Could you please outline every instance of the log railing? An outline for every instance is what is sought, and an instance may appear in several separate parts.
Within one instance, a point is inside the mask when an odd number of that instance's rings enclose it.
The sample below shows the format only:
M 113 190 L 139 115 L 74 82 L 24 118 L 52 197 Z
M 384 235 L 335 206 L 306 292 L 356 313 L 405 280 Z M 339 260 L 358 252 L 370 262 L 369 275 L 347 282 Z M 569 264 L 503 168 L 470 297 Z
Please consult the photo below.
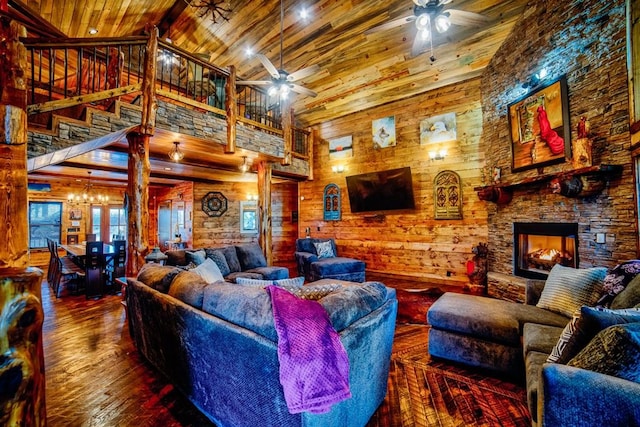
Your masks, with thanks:
M 148 36 L 101 39 L 93 38 L 50 40 L 34 39 L 24 39 L 30 67 L 27 73 L 27 81 L 29 86 L 28 111 L 30 115 L 66 108 L 87 103 L 109 105 L 111 100 L 121 98 L 134 102 L 142 87 L 145 48 Z M 158 40 L 155 95 L 226 116 L 225 100 L 228 96 L 224 87 L 230 73 L 208 62 L 208 58 L 188 52 L 165 41 Z M 249 86 L 239 86 L 235 95 L 237 120 L 266 132 L 282 135 L 282 116 L 279 103 L 275 103 L 263 90 Z

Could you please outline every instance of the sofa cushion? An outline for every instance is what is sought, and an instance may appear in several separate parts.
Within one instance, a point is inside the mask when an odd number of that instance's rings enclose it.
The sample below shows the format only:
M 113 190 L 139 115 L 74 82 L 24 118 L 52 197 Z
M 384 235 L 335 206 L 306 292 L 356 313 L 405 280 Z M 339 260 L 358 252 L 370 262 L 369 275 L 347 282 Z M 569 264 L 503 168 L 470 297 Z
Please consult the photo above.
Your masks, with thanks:
M 329 315 L 332 324 L 335 330 L 339 332 L 366 315 L 382 306 L 389 297 L 388 290 L 382 283 L 376 282 L 363 282 L 365 283 L 343 286 L 334 292 L 332 292 L 319 300 L 320 304 L 324 307 Z
M 607 327 L 596 335 L 582 351 L 569 361 L 568 365 L 636 382 L 640 382 L 640 323 L 629 323 L 631 324 L 617 325 Z
M 241 285 L 260 286 L 265 287 L 271 285 L 282 286 L 286 286 L 301 287 L 304 282 L 304 277 L 288 278 L 275 280 L 257 279 L 253 279 L 241 277 L 236 278 L 236 283 Z
M 339 284 L 325 284 L 304 286 L 300 286 L 281 284 L 277 286 L 279 286 L 301 299 L 312 300 L 319 300 L 332 293 L 336 291 L 343 286 Z
M 331 258 L 335 257 L 335 254 L 333 250 L 332 243 L 331 241 L 327 241 L 323 242 L 320 242 L 314 243 L 315 251 L 319 259 L 320 258 Z
M 183 249 L 179 249 L 177 250 L 169 250 L 164 253 L 167 257 L 166 264 L 173 266 L 181 266 L 189 264 L 186 257 L 186 251 Z
M 623 291 L 627 286 L 640 272 L 640 260 L 630 260 L 617 265 L 608 272 L 603 281 L 603 294 L 598 301 L 598 305 L 607 306 L 613 301 L 615 297 Z
M 203 299 L 203 293 L 208 284 L 202 277 L 197 274 L 190 271 L 183 271 L 176 275 L 170 287 L 168 294 L 173 297 L 182 301 L 187 304 L 199 309 L 202 309 Z
M 210 248 L 206 248 L 205 250 L 207 257 L 211 259 L 215 262 L 219 269 L 222 275 L 226 277 L 231 271 L 225 257 L 223 252 L 218 249 Z
M 199 249 L 201 250 L 193 251 L 188 251 L 190 250 L 185 251 L 185 252 L 187 263 L 191 263 L 192 262 L 197 265 L 201 264 L 205 261 L 206 257 L 206 253 L 204 249 Z
M 236 245 L 235 247 L 238 259 L 240 263 L 241 269 L 243 271 L 249 270 L 255 268 L 261 267 L 265 267 L 267 264 L 265 257 L 259 245 L 254 243 L 250 243 L 252 244 Z
M 365 272 L 365 263 L 362 261 L 354 259 L 341 257 L 334 257 L 332 258 L 320 258 L 311 264 L 311 269 L 314 273 L 314 277 L 320 278 L 324 278 L 342 274 L 357 272 Z
M 256 273 L 261 275 L 263 279 L 272 280 L 276 280 L 285 279 L 289 278 L 289 272 L 288 268 L 284 267 L 274 266 L 268 266 L 264 267 L 259 267 L 251 269 L 244 271 L 247 273 Z
M 532 351 L 526 354 L 525 361 L 526 383 L 526 387 L 528 407 L 533 421 L 537 421 L 537 411 L 538 393 L 539 381 L 542 369 L 547 357 L 547 353 Z
M 565 364 L 580 352 L 588 343 L 597 334 L 602 330 L 612 325 L 636 322 L 640 322 L 640 309 L 627 309 L 617 310 L 587 307 L 583 306 L 580 310 L 580 314 L 571 326 L 566 327 L 572 330 L 568 338 L 561 338 L 564 343 L 557 344 L 557 355 L 555 351 L 550 356 L 550 362 Z
M 150 287 L 166 294 L 175 276 L 179 274 L 182 270 L 174 266 L 163 266 L 159 264 L 152 263 L 143 265 L 136 278 Z
M 235 246 L 226 246 L 219 249 L 224 255 L 228 265 L 230 273 L 238 272 L 242 271 L 242 270 L 236 251 Z
M 261 274 L 253 272 L 245 272 L 239 271 L 237 272 L 233 272 L 226 276 L 225 280 L 232 283 L 236 283 L 237 279 L 240 278 L 245 278 L 252 279 L 261 280 L 264 278 Z
M 549 354 L 556 344 L 563 330 L 561 327 L 545 325 L 534 323 L 525 323 L 523 330 L 523 354 L 526 356 L 529 352 L 534 351 Z
M 607 272 L 607 268 L 599 267 L 584 269 L 576 269 L 556 264 L 551 270 L 547 279 L 539 301 L 536 307 L 547 309 L 564 315 L 570 317 L 578 309 L 583 305 L 593 305 L 598 299 L 602 290 L 603 280 Z
M 215 262 L 209 258 L 206 258 L 204 262 L 192 269 L 190 271 L 195 273 L 202 277 L 206 283 L 212 283 L 218 281 L 224 281 L 224 278 Z
M 640 274 L 634 277 L 627 285 L 613 300 L 610 305 L 610 308 L 615 309 L 619 309 L 633 307 L 640 304 Z

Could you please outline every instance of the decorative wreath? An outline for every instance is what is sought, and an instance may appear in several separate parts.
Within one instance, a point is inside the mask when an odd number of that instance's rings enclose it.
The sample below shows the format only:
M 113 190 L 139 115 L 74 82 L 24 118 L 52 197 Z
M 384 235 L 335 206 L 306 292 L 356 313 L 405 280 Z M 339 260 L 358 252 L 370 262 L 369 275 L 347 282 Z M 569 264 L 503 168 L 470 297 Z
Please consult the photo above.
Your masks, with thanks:
M 220 192 L 208 192 L 202 199 L 202 211 L 206 213 L 209 217 L 219 217 L 223 215 L 227 210 L 228 206 L 227 198 Z

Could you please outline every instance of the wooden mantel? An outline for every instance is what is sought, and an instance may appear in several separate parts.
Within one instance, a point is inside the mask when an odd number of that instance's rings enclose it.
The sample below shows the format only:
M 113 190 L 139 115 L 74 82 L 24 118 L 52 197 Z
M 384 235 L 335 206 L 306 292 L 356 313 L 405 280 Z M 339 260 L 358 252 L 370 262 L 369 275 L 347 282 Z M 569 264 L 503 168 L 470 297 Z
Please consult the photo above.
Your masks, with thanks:
M 500 204 L 505 204 L 511 201 L 514 189 L 529 187 L 546 184 L 553 193 L 557 193 L 567 197 L 588 197 L 600 193 L 610 179 L 620 174 L 623 169 L 621 165 L 611 165 L 601 164 L 572 170 L 540 175 L 523 179 L 519 181 L 489 185 L 474 188 L 480 199 Z

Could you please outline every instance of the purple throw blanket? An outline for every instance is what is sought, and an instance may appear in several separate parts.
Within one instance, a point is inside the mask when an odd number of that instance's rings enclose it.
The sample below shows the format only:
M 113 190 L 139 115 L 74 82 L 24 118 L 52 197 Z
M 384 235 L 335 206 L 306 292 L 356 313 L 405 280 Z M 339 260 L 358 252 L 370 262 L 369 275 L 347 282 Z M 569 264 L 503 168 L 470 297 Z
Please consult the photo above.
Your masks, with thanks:
M 326 310 L 316 301 L 300 299 L 284 289 L 274 286 L 267 286 L 266 289 L 271 297 L 275 326 L 278 337 L 278 356 L 280 364 L 280 380 L 289 412 L 293 414 L 306 411 L 312 413 L 323 413 L 329 411 L 332 405 L 351 397 L 349 386 L 349 363 L 347 355 L 337 333 L 331 324 Z

